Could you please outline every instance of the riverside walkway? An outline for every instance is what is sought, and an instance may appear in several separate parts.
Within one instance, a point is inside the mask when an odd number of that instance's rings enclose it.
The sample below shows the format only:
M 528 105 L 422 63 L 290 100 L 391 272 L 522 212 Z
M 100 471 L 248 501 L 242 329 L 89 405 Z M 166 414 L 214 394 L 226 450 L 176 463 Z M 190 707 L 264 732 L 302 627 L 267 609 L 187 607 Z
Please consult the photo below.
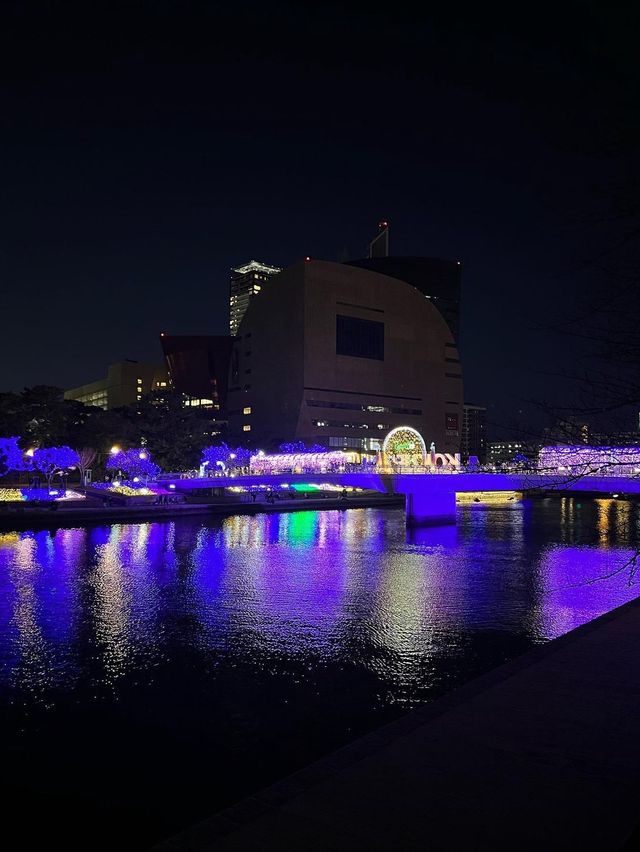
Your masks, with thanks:
M 616 850 L 633 848 L 630 838 L 640 818 L 640 599 L 635 600 L 509 663 L 386 726 L 156 847 L 156 852 L 243 852 L 290 849 L 319 850 L 510 850 Z

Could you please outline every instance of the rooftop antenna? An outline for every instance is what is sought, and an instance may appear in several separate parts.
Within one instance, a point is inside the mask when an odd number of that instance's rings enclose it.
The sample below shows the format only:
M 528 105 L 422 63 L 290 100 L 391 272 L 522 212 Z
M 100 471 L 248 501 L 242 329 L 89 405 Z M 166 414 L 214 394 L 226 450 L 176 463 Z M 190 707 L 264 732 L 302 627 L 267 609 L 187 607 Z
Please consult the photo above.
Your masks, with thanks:
M 381 220 L 378 224 L 378 231 L 376 235 L 369 244 L 368 253 L 368 257 L 372 259 L 389 256 L 389 224 L 387 220 Z

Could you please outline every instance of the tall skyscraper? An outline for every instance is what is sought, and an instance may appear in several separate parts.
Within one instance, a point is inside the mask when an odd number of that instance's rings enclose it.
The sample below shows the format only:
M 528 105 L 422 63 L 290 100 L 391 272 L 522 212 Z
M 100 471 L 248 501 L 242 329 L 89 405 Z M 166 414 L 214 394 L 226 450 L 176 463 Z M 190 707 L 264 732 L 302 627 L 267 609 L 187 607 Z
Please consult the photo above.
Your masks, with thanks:
M 230 283 L 229 297 L 230 317 L 229 322 L 230 334 L 233 336 L 237 335 L 238 329 L 251 299 L 260 291 L 265 281 L 272 276 L 279 273 L 282 269 L 252 260 L 248 264 L 232 269 Z
M 462 445 L 461 447 L 463 460 L 467 461 L 470 456 L 476 456 L 481 464 L 486 461 L 487 449 L 486 418 L 487 411 L 486 407 L 465 403 L 463 407 Z

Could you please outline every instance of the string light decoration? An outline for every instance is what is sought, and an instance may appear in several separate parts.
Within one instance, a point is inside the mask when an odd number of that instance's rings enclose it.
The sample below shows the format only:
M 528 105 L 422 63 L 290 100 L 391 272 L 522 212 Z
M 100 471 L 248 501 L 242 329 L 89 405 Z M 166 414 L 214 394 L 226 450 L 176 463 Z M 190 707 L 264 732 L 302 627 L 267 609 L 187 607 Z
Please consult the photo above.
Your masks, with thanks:
M 19 446 L 19 439 L 17 436 L 0 438 L 0 462 L 3 462 L 7 471 L 21 471 L 30 469 L 31 465 L 31 458 L 25 455 Z
M 360 454 L 355 451 L 329 451 L 315 452 L 308 451 L 300 453 L 260 454 L 252 456 L 250 460 L 250 470 L 252 474 L 305 473 L 313 473 L 336 472 L 344 471 L 347 465 L 360 463 Z
M 31 461 L 34 470 L 40 471 L 46 477 L 49 487 L 51 487 L 51 480 L 56 473 L 65 471 L 76 466 L 79 462 L 78 455 L 76 451 L 67 446 L 62 446 L 58 447 L 45 447 L 34 450 Z
M 106 465 L 107 469 L 118 471 L 119 470 L 126 474 L 127 477 L 132 479 L 136 476 L 141 477 L 152 478 L 158 475 L 161 469 L 157 464 L 153 462 L 148 449 L 144 448 L 133 448 L 126 450 L 119 450 L 109 456 Z
M 561 473 L 565 471 L 577 475 L 637 475 L 640 471 L 640 446 L 600 446 L 576 445 L 543 446 L 538 455 L 538 468 L 539 472 Z
M 384 467 L 391 466 L 404 468 L 419 467 L 425 467 L 427 460 L 427 452 L 424 440 L 418 431 L 408 426 L 400 426 L 391 430 L 384 439 L 382 450 Z

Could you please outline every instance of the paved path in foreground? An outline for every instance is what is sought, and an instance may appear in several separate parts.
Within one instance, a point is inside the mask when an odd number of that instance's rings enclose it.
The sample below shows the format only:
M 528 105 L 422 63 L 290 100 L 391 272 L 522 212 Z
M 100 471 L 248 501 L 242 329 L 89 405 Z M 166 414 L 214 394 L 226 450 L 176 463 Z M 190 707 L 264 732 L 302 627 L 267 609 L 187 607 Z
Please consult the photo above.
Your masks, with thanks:
M 623 848 L 640 816 L 640 598 L 512 662 L 381 729 L 155 848 L 160 852 L 255 850 L 470 850 L 613 850 Z

